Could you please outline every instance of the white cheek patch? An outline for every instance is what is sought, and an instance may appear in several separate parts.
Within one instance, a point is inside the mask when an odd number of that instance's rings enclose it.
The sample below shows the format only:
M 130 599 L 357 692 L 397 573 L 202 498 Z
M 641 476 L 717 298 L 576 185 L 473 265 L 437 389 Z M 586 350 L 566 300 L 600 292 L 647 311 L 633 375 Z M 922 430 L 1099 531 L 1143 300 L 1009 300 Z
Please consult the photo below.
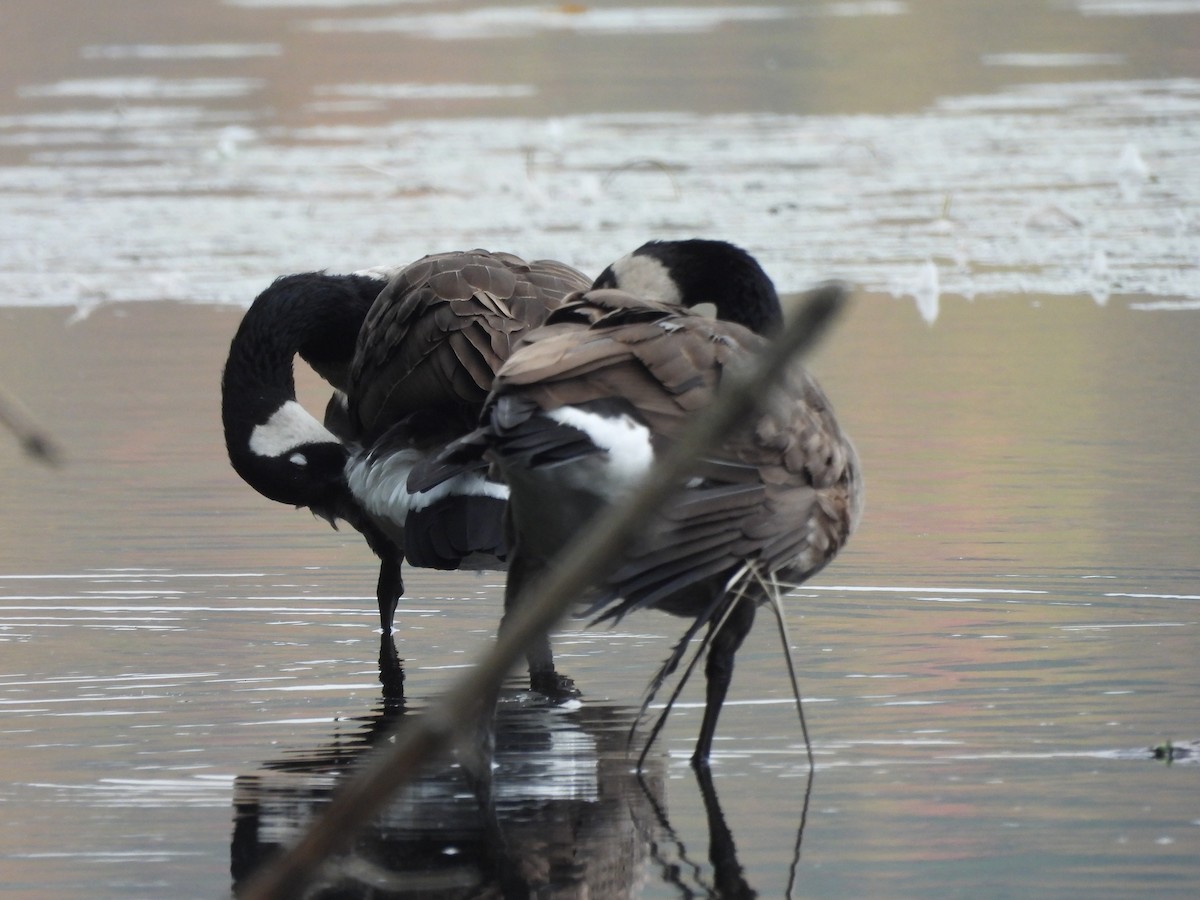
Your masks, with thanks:
M 312 443 L 342 443 L 296 401 L 287 401 L 274 412 L 267 422 L 255 427 L 249 441 L 250 450 L 257 455 L 265 457 L 280 457 L 300 446 Z
M 606 451 L 608 455 L 606 475 L 621 486 L 631 484 L 646 474 L 654 462 L 654 454 L 650 430 L 627 415 L 605 416 L 568 406 L 557 409 L 546 414 L 553 420 L 584 432 L 596 446 Z
M 289 461 L 295 465 L 300 466 L 306 466 L 308 462 L 307 458 L 302 453 L 294 453 L 289 457 Z
M 620 289 L 639 297 L 680 306 L 682 300 L 678 287 L 665 266 L 658 260 L 652 257 L 641 255 L 628 255 L 610 265 L 616 278 L 616 286 Z

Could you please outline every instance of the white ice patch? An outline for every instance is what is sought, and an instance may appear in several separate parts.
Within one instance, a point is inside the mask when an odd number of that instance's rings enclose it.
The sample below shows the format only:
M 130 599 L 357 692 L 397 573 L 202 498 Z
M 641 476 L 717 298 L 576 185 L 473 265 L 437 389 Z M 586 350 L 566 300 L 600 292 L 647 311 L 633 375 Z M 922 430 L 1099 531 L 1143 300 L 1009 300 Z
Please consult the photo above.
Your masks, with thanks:
M 678 287 L 667 268 L 658 259 L 648 256 L 630 254 L 611 264 L 611 269 L 616 277 L 617 285 L 620 289 L 639 297 L 677 305 L 681 303 L 681 296 Z
M 701 33 L 713 31 L 731 22 L 762 21 L 788 18 L 792 13 L 787 7 L 731 6 L 697 8 L 641 5 L 611 8 L 595 8 L 589 5 L 506 5 L 450 12 L 419 13 L 406 15 L 323 18 L 309 20 L 305 27 L 318 32 L 398 32 L 432 40 L 520 39 L 546 32 L 571 32 L 588 35 L 655 34 Z
M 246 96 L 260 89 L 264 83 L 261 79 L 243 78 L 214 78 L 168 79 L 147 76 L 141 77 L 78 79 L 63 80 L 53 83 L 25 86 L 18 89 L 20 97 L 91 98 L 131 101 L 164 100 L 187 100 L 233 98 Z
M 274 43 L 248 44 L 224 43 L 209 43 L 205 44 L 182 44 L 162 45 L 146 44 L 124 45 L 93 45 L 84 47 L 80 55 L 86 59 L 129 60 L 178 60 L 239 59 L 281 56 L 283 51 L 281 45 Z
M 353 99 L 390 101 L 407 100 L 439 100 L 517 98 L 534 96 L 537 91 L 533 85 L 523 84 L 419 83 L 403 82 L 405 83 L 363 84 L 346 84 L 319 86 L 313 92 L 318 96 L 337 97 Z
M 249 445 L 252 452 L 262 457 L 280 457 L 306 444 L 317 443 L 342 443 L 296 401 L 287 401 L 276 410 L 266 423 L 256 426 L 251 435 Z
M 224 0 L 224 4 L 229 6 L 256 9 L 314 8 L 332 8 L 382 6 L 394 5 L 397 0 Z
M 479 496 L 507 500 L 509 493 L 507 486 L 488 480 L 478 473 L 469 473 L 452 478 L 427 491 L 416 493 L 410 492 L 407 485 L 408 478 L 414 466 L 423 460 L 423 455 L 415 449 L 397 451 L 382 457 L 369 458 L 365 454 L 357 456 L 348 463 L 346 471 L 349 488 L 361 505 L 371 513 L 399 524 L 404 522 L 409 512 L 421 510 L 449 496 Z
M 926 323 L 932 325 L 938 318 L 941 292 L 938 268 L 932 260 L 926 260 L 916 277 L 911 290 L 919 313 Z
M 596 446 L 606 451 L 608 455 L 606 474 L 613 486 L 629 487 L 646 474 L 653 464 L 654 456 L 650 430 L 627 415 L 606 416 L 567 406 L 553 411 L 547 414 L 550 419 L 584 432 Z
M 1200 0 L 1076 0 L 1076 7 L 1083 16 L 1137 16 L 1160 15 L 1179 15 L 1200 13 Z
M 240 261 L 261 258 L 277 272 L 304 271 L 314 245 L 328 270 L 344 273 L 387 258 L 363 260 L 363 248 L 379 246 L 378 217 L 370 212 L 392 186 L 419 185 L 405 198 L 415 214 L 389 221 L 388 242 L 399 247 L 427 247 L 432 235 L 458 234 L 468 214 L 475 234 L 511 234 L 526 256 L 552 256 L 596 272 L 650 237 L 685 236 L 668 223 L 755 248 L 782 293 L 834 276 L 871 291 L 908 295 L 914 274 L 927 259 L 937 261 L 943 297 L 1041 294 L 1059 298 L 1089 295 L 1089 266 L 1097 248 L 1106 248 L 1114 297 L 1151 301 L 1200 297 L 1197 233 L 1200 228 L 1200 78 L 1098 79 L 1080 69 L 1077 78 L 1044 78 L 980 94 L 944 95 L 919 111 L 890 115 L 595 113 L 551 117 L 369 117 L 358 124 L 315 116 L 312 127 L 271 132 L 251 108 L 139 98 L 136 103 L 71 103 L 32 99 L 21 114 L 0 115 L 0 145 L 17 149 L 36 164 L 0 166 L 0 244 L 0 306 L 78 306 L 84 313 L 99 304 L 171 300 L 243 306 L 262 289 L 261 274 Z M 239 229 L 238 222 L 268 220 L 295 202 L 294 171 L 321 171 L 321 216 L 290 218 L 288 228 Z M 612 167 L 601 150 L 616 145 L 629 160 L 661 160 L 664 166 L 627 166 L 602 183 L 595 173 Z M 79 197 L 89 215 L 62 217 L 63 195 Z M 423 153 L 397 153 L 395 147 L 416 128 Z M 1126 143 L 1139 148 L 1144 166 L 1118 164 Z M 777 214 L 746 215 L 746 197 Z M 239 234 L 239 254 L 223 252 L 233 231 Z M 527 147 L 541 147 L 535 166 L 528 168 Z M 139 277 L 130 279 L 127 260 L 137 258 Z M 518 173 L 516 178 L 487 178 L 496 171 Z M 780 241 L 784 234 L 805 234 L 804 241 Z M 853 193 L 830 189 L 853 182 Z
M 1037 52 L 1016 52 L 1010 53 L 984 54 L 980 61 L 987 66 L 1044 68 L 1051 67 L 1081 67 L 1124 64 L 1126 59 L 1123 54 L 1095 53 L 1059 53 Z

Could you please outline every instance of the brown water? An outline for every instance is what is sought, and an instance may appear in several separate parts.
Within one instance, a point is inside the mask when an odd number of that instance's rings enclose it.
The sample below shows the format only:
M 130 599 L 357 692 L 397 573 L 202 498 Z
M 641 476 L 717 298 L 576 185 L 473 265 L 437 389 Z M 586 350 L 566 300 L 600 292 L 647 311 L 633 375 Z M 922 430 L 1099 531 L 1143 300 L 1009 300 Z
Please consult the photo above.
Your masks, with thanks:
M 680 631 L 680 621 L 647 613 L 610 631 L 567 631 L 556 646 L 586 695 L 580 709 L 551 711 L 514 695 L 502 711 L 497 820 L 483 821 L 456 770 L 433 772 L 383 819 L 334 881 L 432 893 L 431 870 L 453 891 L 493 864 L 510 882 L 551 872 L 566 895 L 671 897 L 755 891 L 800 896 L 1191 896 L 1200 873 L 1200 766 L 1151 761 L 1148 746 L 1200 738 L 1200 532 L 1196 177 L 1200 14 L 1155 15 L 1156 2 L 786 4 L 781 7 L 679 7 L 643 20 L 610 4 L 513 8 L 498 22 L 466 4 L 161 3 L 150 6 L 8 3 L 0 33 L 0 286 L 0 384 L 23 399 L 65 447 L 65 465 L 47 470 L 0 440 L 0 759 L 0 896 L 212 897 L 309 818 L 354 754 L 404 711 L 380 703 L 373 563 L 360 539 L 255 496 L 228 469 L 217 421 L 218 370 L 244 303 L 276 274 L 309 267 L 353 268 L 476 243 L 567 258 L 592 270 L 649 236 L 715 232 L 751 246 L 789 289 L 826 274 L 847 274 L 870 286 L 812 362 L 864 457 L 869 499 L 864 525 L 840 559 L 787 604 L 818 767 L 810 788 L 777 642 L 765 616 L 745 646 L 715 748 L 714 806 L 685 763 L 700 719 L 695 690 L 672 716 L 645 787 L 629 776 L 623 739 L 647 678 Z M 501 578 L 411 572 L 398 635 L 411 711 L 442 691 L 493 634 Z M 304 399 L 321 402 L 316 378 L 304 374 Z

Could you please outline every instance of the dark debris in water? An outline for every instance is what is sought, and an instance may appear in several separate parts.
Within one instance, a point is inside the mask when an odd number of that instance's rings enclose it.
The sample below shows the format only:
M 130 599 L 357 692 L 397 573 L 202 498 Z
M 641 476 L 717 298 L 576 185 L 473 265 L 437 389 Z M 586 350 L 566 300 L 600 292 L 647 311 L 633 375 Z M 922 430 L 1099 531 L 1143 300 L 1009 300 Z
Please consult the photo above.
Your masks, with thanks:
M 1163 743 L 1153 747 L 1149 751 L 1154 759 L 1164 761 L 1169 765 L 1173 763 L 1182 763 L 1195 764 L 1200 762 L 1200 740 L 1192 740 L 1177 742 L 1168 740 Z

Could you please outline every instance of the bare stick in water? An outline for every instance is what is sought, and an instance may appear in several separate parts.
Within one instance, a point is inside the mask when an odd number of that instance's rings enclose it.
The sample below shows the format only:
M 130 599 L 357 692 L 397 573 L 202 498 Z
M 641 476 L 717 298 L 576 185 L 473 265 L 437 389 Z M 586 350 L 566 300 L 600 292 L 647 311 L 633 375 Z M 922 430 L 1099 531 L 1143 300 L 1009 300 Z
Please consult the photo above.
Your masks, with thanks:
M 26 453 L 49 466 L 57 465 L 62 458 L 57 446 L 47 433 L 40 428 L 16 397 L 0 386 L 0 422 L 16 435 Z

